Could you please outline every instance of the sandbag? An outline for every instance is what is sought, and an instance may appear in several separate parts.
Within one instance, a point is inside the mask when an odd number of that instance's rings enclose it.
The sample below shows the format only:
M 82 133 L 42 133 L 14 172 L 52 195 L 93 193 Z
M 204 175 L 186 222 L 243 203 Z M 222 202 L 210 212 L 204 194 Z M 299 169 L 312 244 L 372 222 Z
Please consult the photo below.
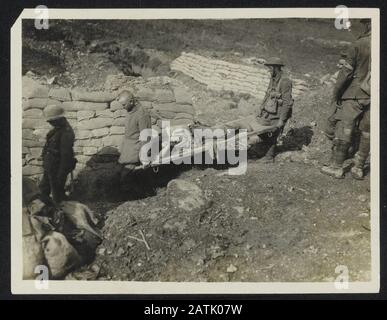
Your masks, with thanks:
M 98 102 L 109 102 L 114 101 L 117 95 L 117 92 L 103 91 L 95 91 L 97 92 L 88 91 L 79 88 L 75 88 L 71 90 L 72 99 L 75 100 L 79 101 Z
M 45 264 L 45 259 L 42 247 L 40 243 L 37 239 L 33 228 L 29 219 L 28 211 L 25 206 L 22 211 L 22 231 L 23 237 L 22 241 L 23 257 L 23 279 L 34 279 L 37 275 L 35 271 L 36 266 Z
M 50 269 L 51 275 L 53 279 L 60 279 L 64 278 L 67 274 L 73 270 L 81 264 L 81 258 L 74 247 L 70 244 L 64 235 L 58 232 L 53 231 L 43 238 L 42 242 L 44 250 L 44 255 L 46 259 L 48 265 Z
M 195 114 L 195 111 L 193 107 L 189 105 L 182 105 L 174 103 L 162 103 L 160 104 L 155 104 L 154 109 L 154 110 L 161 111 L 168 111 L 176 113 L 187 113 L 193 115 Z
M 192 114 L 186 113 L 179 113 L 173 118 L 177 120 L 180 119 L 185 119 L 194 120 L 194 116 Z
M 61 101 L 71 101 L 71 97 L 70 92 L 67 88 L 51 88 L 48 94 L 49 98 L 55 99 Z

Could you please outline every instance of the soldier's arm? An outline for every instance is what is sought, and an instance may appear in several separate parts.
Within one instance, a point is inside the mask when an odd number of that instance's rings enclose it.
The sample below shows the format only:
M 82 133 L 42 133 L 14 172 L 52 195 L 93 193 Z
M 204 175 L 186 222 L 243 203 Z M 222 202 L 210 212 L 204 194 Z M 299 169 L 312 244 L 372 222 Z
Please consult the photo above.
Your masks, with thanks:
M 292 83 L 290 79 L 283 79 L 281 85 L 280 89 L 281 91 L 282 106 L 279 108 L 279 112 L 280 120 L 284 122 L 288 120 L 290 112 L 291 109 L 293 104 L 292 93 Z
M 356 66 L 357 47 L 353 46 L 348 50 L 346 60 L 345 58 L 345 63 L 343 63 L 342 67 L 339 72 L 337 78 L 336 83 L 333 90 L 332 101 L 335 102 L 341 99 L 341 97 L 349 83 L 352 81 L 354 70 Z
M 58 175 L 61 177 L 68 173 L 69 168 L 73 160 L 73 153 L 74 135 L 72 132 L 66 131 L 62 134 L 60 144 L 60 162 L 59 166 Z

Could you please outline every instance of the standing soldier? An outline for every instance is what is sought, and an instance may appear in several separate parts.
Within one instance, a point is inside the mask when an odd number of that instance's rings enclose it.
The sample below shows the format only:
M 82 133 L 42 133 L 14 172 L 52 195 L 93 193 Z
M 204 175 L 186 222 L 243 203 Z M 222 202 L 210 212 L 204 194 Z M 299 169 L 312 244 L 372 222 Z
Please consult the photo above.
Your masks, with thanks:
M 265 65 L 272 68 L 269 86 L 262 104 L 258 111 L 257 120 L 259 124 L 270 126 L 276 126 L 277 130 L 265 138 L 264 143 L 266 144 L 267 150 L 266 155 L 261 159 L 265 162 L 273 162 L 276 154 L 277 139 L 282 132 L 286 123 L 291 116 L 294 101 L 292 97 L 292 81 L 284 75 L 282 69 L 284 63 L 279 58 L 273 57 L 266 62 Z
M 333 93 L 333 100 L 338 102 L 338 108 L 335 115 L 336 124 L 332 151 L 331 163 L 327 166 L 323 166 L 321 170 L 324 174 L 327 174 L 336 178 L 344 178 L 344 172 L 343 164 L 346 159 L 356 125 L 359 124 L 359 129 L 361 133 L 358 151 L 355 156 L 353 169 L 351 169 L 352 175 L 355 179 L 363 179 L 364 175 L 364 165 L 368 157 L 370 146 L 370 119 L 369 115 L 370 105 L 370 89 L 369 85 L 370 77 L 370 40 L 371 24 L 369 19 L 360 19 L 365 31 L 354 43 L 349 50 L 347 56 L 347 60 L 340 71 L 338 77 Z
M 45 145 L 42 153 L 44 173 L 39 187 L 43 198 L 46 201 L 50 201 L 50 194 L 52 194 L 52 199 L 57 206 L 65 197 L 65 185 L 68 174 L 75 168 L 76 162 L 73 149 L 74 139 L 74 132 L 64 115 L 64 110 L 59 106 L 51 105 L 44 108 L 44 115 L 47 121 L 53 128 L 48 132 Z
M 127 112 L 125 126 L 125 134 L 121 146 L 119 163 L 125 166 L 128 170 L 134 169 L 135 165 L 140 163 L 140 159 L 139 155 L 142 144 L 140 140 L 140 134 L 143 129 L 151 128 L 151 119 L 149 113 L 140 106 L 132 93 L 126 90 L 119 94 L 117 100 Z

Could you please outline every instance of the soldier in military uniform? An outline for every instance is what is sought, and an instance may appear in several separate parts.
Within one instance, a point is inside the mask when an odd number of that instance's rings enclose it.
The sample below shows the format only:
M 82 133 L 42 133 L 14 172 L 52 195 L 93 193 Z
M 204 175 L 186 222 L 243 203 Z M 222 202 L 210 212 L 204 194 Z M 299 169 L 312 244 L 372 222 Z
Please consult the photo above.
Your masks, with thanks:
M 277 130 L 264 139 L 264 144 L 266 144 L 267 150 L 266 154 L 262 160 L 265 162 L 273 162 L 276 154 L 276 149 L 278 136 L 281 134 L 286 123 L 292 115 L 292 109 L 294 101 L 292 97 L 292 83 L 290 79 L 283 74 L 282 68 L 284 64 L 280 59 L 275 57 L 268 60 L 265 65 L 272 68 L 270 83 L 263 101 L 258 111 L 257 120 L 261 125 L 276 126 Z
M 127 112 L 125 124 L 125 134 L 121 145 L 120 156 L 118 162 L 126 167 L 125 168 L 130 170 L 140 164 L 140 150 L 143 144 L 140 140 L 140 134 L 142 130 L 151 128 L 151 119 L 149 113 L 140 105 L 135 97 L 130 91 L 124 90 L 118 95 L 117 100 Z
M 246 118 L 233 121 L 225 125 L 225 129 L 231 128 L 236 129 L 245 129 L 248 131 L 256 131 L 262 129 L 262 126 L 272 126 L 278 128 L 275 131 L 261 136 L 265 150 L 265 155 L 260 162 L 269 163 L 273 162 L 276 154 L 277 139 L 282 132 L 285 125 L 291 116 L 294 101 L 292 97 L 292 81 L 284 75 L 282 69 L 284 65 L 280 58 L 272 57 L 264 64 L 271 68 L 271 76 L 269 85 L 262 103 L 255 114 Z
M 59 106 L 51 105 L 44 108 L 44 115 L 48 123 L 54 127 L 46 135 L 46 142 L 42 154 L 44 173 L 39 187 L 43 199 L 46 203 L 50 202 L 50 194 L 52 194 L 52 199 L 56 205 L 65 199 L 65 185 L 68 174 L 74 169 L 76 162 L 73 149 L 74 139 L 74 132 L 64 115 L 64 110 Z
M 343 66 L 338 75 L 338 79 L 333 92 L 333 101 L 337 101 L 338 106 L 334 117 L 337 122 L 336 124 L 332 151 L 331 164 L 322 167 L 321 171 L 325 174 L 338 178 L 344 178 L 344 173 L 343 164 L 347 156 L 352 140 L 355 129 L 358 124 L 361 133 L 359 147 L 354 160 L 354 165 L 351 170 L 352 176 L 356 179 L 363 179 L 364 175 L 364 165 L 368 157 L 370 148 L 370 90 L 369 86 L 370 76 L 370 35 L 371 27 L 369 19 L 360 19 L 364 29 L 364 33 L 356 40 L 348 51 L 346 62 Z

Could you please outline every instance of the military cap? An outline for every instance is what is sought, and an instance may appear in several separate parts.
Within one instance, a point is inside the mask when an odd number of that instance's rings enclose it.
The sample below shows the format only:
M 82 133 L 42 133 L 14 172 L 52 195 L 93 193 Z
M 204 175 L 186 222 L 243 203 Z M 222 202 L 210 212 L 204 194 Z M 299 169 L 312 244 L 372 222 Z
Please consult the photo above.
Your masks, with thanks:
M 276 57 L 272 57 L 268 59 L 265 63 L 266 67 L 267 66 L 277 65 L 284 66 L 284 64 L 282 60 L 280 58 Z
M 55 105 L 48 105 L 44 110 L 44 115 L 46 119 L 46 121 L 57 120 L 55 119 L 63 118 L 64 116 L 64 111 L 62 107 Z

